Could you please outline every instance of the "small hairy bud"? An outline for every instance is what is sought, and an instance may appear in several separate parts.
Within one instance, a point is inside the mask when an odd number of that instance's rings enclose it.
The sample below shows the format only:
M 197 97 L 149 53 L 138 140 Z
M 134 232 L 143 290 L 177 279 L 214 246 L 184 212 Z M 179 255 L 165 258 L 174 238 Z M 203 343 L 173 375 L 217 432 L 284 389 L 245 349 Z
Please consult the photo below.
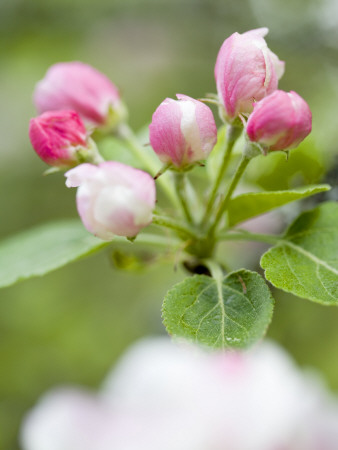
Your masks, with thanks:
M 201 102 L 187 96 L 181 94 L 177 94 L 178 101 L 168 98 L 163 101 L 156 110 L 152 117 L 152 121 L 149 128 L 150 134 L 150 142 L 152 147 L 162 162 L 167 163 L 171 163 L 176 167 L 181 168 L 207 158 L 215 145 L 217 140 L 217 128 L 210 108 Z
M 62 62 L 54 65 L 49 68 L 44 78 L 37 83 L 33 96 L 35 105 L 39 113 L 52 110 L 69 109 L 76 110 L 86 124 L 96 127 L 107 127 L 116 125 L 119 121 L 125 118 L 126 112 L 117 88 L 105 75 L 89 65 L 79 62 Z
M 93 143 L 87 136 L 86 129 L 80 117 L 75 111 L 66 110 L 56 111 L 47 112 L 35 118 L 31 119 L 29 129 L 29 135 L 33 148 L 41 159 L 49 165 L 62 168 L 67 168 L 75 166 L 88 157 L 94 152 Z
M 280 90 L 278 90 L 254 105 L 254 110 L 247 123 L 247 133 L 250 140 L 269 148 L 269 150 L 288 150 L 297 147 L 311 131 L 312 127 L 312 116 L 311 111 L 306 101 L 295 92 L 292 91 L 288 93 Z
M 280 61 L 276 55 L 269 49 L 263 37 L 268 33 L 268 28 L 261 28 L 252 30 L 242 34 L 235 33 L 225 40 L 219 51 L 215 67 L 215 77 L 219 99 L 223 106 L 222 114 L 226 120 L 231 122 L 240 114 L 246 114 L 251 112 L 253 101 L 260 100 L 277 89 L 278 81 L 282 76 L 284 72 L 284 62 Z
M 110 240 L 116 235 L 130 237 L 136 236 L 140 230 L 152 222 L 152 212 L 155 206 L 156 196 L 155 183 L 152 177 L 147 173 L 118 162 L 108 161 L 97 166 L 90 164 L 83 164 L 65 173 L 67 187 L 78 187 L 77 194 L 77 208 L 83 224 L 91 233 L 104 240 Z

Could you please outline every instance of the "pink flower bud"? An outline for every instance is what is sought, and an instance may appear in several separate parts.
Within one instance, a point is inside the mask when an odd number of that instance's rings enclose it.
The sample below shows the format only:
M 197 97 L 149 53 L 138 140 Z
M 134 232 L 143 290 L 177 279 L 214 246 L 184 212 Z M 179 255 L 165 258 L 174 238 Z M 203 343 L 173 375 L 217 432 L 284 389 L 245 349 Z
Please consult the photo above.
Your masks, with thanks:
M 235 33 L 225 40 L 218 54 L 215 69 L 215 76 L 218 94 L 220 100 L 224 107 L 224 113 L 227 120 L 232 121 L 237 115 L 242 113 L 246 114 L 252 112 L 252 104 L 254 100 L 259 100 L 276 90 L 278 85 L 278 81 L 282 76 L 284 72 L 284 62 L 280 61 L 276 55 L 270 51 L 263 37 L 268 33 L 268 28 L 261 28 L 252 30 L 242 34 Z
M 307 103 L 296 93 L 292 91 L 289 93 L 279 90 L 255 104 L 253 113 L 251 114 L 247 123 L 247 133 L 250 140 L 261 144 L 267 147 L 271 150 L 288 150 L 297 147 L 302 140 L 311 132 L 312 126 L 312 116 L 311 111 Z
M 41 159 L 49 165 L 64 168 L 72 167 L 79 163 L 79 157 L 81 153 L 88 153 L 90 150 L 85 127 L 79 115 L 74 111 L 63 110 L 65 111 L 57 111 L 47 112 L 35 118 L 31 119 L 29 129 L 29 136 L 34 149 Z
M 209 155 L 217 141 L 217 128 L 210 108 L 201 102 L 184 95 L 177 94 L 178 100 L 167 98 L 158 107 L 153 115 L 149 129 L 150 133 L 150 142 L 152 147 L 163 163 L 171 163 L 178 167 L 182 167 L 204 159 Z
M 45 76 L 41 81 L 37 83 L 34 93 L 34 102 L 39 113 L 51 110 L 70 109 L 76 110 L 85 122 L 95 126 L 104 126 L 113 121 L 117 122 L 119 118 L 125 114 L 123 105 L 121 102 L 118 90 L 114 84 L 104 75 L 89 65 L 79 62 L 66 62 L 62 63 L 58 63 L 50 67 Z
M 90 232 L 104 240 L 111 240 L 115 235 L 133 237 L 144 227 L 150 224 L 152 220 L 152 212 L 155 206 L 156 196 L 154 179 L 147 173 L 118 162 L 108 161 L 95 166 L 90 164 L 83 164 L 69 171 L 65 174 L 67 178 L 66 185 L 70 187 L 78 187 L 77 196 L 77 209 L 84 225 Z

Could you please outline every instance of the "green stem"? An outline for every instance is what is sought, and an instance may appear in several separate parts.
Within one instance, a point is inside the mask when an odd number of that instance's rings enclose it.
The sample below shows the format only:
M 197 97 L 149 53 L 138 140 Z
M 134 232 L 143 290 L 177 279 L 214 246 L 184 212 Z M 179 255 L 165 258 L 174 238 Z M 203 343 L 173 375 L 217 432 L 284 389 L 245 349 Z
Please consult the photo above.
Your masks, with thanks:
M 181 206 L 184 215 L 188 222 L 189 223 L 193 223 L 193 219 L 187 202 L 186 195 L 185 185 L 186 179 L 186 174 L 184 173 L 174 173 L 175 179 L 176 190 Z
M 182 244 L 180 240 L 175 238 L 171 236 L 169 237 L 148 233 L 139 233 L 135 238 L 135 240 L 131 241 L 121 236 L 115 236 L 112 241 L 106 242 L 102 241 L 102 248 L 106 247 L 112 244 L 128 244 L 130 245 L 141 244 L 151 245 L 159 247 L 167 247 L 171 246 L 178 247 Z
M 216 216 L 209 230 L 209 234 L 213 234 L 217 226 L 223 215 L 226 211 L 232 196 L 233 192 L 237 186 L 237 185 L 245 170 L 251 158 L 248 158 L 244 153 L 242 158 L 234 174 L 224 199 L 219 206 L 217 212 Z
M 224 277 L 224 275 L 223 271 L 221 267 L 217 262 L 212 259 L 204 259 L 206 260 L 202 260 L 202 261 L 207 268 L 208 268 L 210 272 L 212 277 L 216 280 L 217 283 L 221 283 Z
M 144 244 L 156 246 L 161 247 L 166 247 L 173 246 L 177 247 L 181 245 L 181 241 L 175 238 L 171 237 L 170 238 L 157 235 L 148 233 L 144 233 L 137 236 L 135 240 L 135 243 L 140 244 Z
M 175 231 L 179 234 L 184 235 L 190 239 L 194 239 L 194 240 L 198 239 L 198 237 L 192 228 L 169 217 L 155 214 L 153 214 L 153 218 L 152 223 L 156 225 L 157 225 L 171 229 Z
M 234 241 L 238 240 L 263 242 L 274 245 L 279 243 L 282 241 L 282 237 L 274 235 L 256 233 L 252 233 L 244 230 L 237 232 L 222 232 L 217 235 L 217 239 L 221 241 L 228 240 Z
M 233 148 L 236 141 L 241 134 L 242 128 L 229 125 L 227 132 L 227 137 L 226 141 L 227 141 L 225 152 L 222 164 L 220 167 L 207 204 L 204 216 L 202 220 L 202 225 L 204 225 L 207 221 L 214 204 L 218 191 L 218 190 L 230 161 Z
M 155 176 L 158 171 L 157 165 L 152 158 L 148 155 L 146 150 L 139 142 L 132 130 L 127 124 L 122 124 L 119 129 L 119 134 L 126 142 L 136 158 L 141 162 L 145 169 Z M 158 182 L 165 193 L 170 200 L 177 208 L 180 204 L 173 186 L 169 179 L 162 176 L 158 178 Z

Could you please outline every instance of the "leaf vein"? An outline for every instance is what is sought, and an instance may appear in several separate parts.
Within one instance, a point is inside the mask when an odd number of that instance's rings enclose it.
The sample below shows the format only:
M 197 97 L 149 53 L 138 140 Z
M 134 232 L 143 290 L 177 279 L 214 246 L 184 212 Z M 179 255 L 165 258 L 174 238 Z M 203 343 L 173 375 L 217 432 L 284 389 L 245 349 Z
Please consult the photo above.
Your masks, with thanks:
M 221 281 L 222 280 L 216 280 L 218 291 L 218 302 L 220 305 L 222 313 L 222 340 L 223 346 L 225 343 L 224 329 L 225 327 L 225 318 L 232 322 L 244 330 L 248 337 L 249 333 L 247 329 L 242 325 L 228 315 L 225 310 L 223 295 L 223 285 Z M 226 288 L 229 286 L 225 286 Z M 236 293 L 238 294 L 237 290 Z
M 336 227 L 326 227 L 324 228 L 314 228 L 310 230 L 306 230 L 298 232 L 292 235 L 286 235 L 287 239 L 293 239 L 294 237 L 298 237 L 308 235 L 314 234 L 314 233 L 326 231 L 331 232 L 331 231 L 336 232 L 338 231 L 338 228 Z
M 300 279 L 297 274 L 292 267 L 290 263 L 288 255 L 287 255 L 285 247 L 282 248 L 284 255 L 285 259 L 289 268 L 291 272 L 294 276 L 300 285 L 304 288 L 305 292 L 308 292 L 307 288 L 302 282 Z
M 317 257 L 313 254 L 308 252 L 308 251 L 297 245 L 288 241 L 281 241 L 282 244 L 290 247 L 296 251 L 302 254 L 315 263 L 315 264 L 320 265 L 324 267 L 333 273 L 337 275 L 338 275 L 338 270 L 328 264 L 324 261 Z
M 320 275 L 319 268 L 321 266 L 317 265 L 316 268 L 316 273 L 317 277 L 324 289 L 326 293 L 336 301 L 338 299 L 332 295 L 328 290 L 324 284 Z
M 210 288 L 214 286 L 211 284 L 202 289 L 191 304 L 185 308 L 182 314 L 179 319 L 179 323 L 183 324 L 181 325 L 190 326 L 184 322 L 183 318 L 187 311 L 189 309 L 193 307 L 199 299 L 201 295 L 205 292 Z
M 197 336 L 203 321 L 219 306 L 217 302 L 212 309 L 207 312 L 209 313 L 207 313 L 202 317 L 200 321 L 197 330 L 196 328 L 195 336 L 196 340 L 198 340 Z
M 225 288 L 235 293 L 246 300 L 251 306 L 252 308 L 255 312 L 257 315 L 257 310 L 254 305 L 252 301 L 245 295 L 241 292 L 236 290 L 236 289 L 229 287 L 231 286 L 226 285 Z
M 222 280 L 219 278 L 217 278 L 216 281 L 218 297 L 218 303 L 220 307 L 221 311 L 221 328 L 222 344 L 224 348 L 225 342 L 225 334 L 224 330 L 225 324 L 225 315 L 226 315 L 224 306 L 223 297 L 222 284 Z

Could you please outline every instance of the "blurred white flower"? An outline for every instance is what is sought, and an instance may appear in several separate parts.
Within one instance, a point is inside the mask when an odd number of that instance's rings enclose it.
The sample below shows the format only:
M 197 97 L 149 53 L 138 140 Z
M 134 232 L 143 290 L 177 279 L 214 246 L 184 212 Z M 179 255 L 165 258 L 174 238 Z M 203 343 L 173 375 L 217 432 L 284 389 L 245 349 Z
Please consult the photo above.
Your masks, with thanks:
M 275 344 L 266 342 L 247 352 L 208 353 L 185 343 L 172 343 L 168 338 L 154 338 L 141 341 L 132 347 L 105 381 L 100 393 L 96 396 L 78 389 L 58 389 L 46 395 L 28 415 L 23 424 L 21 436 L 23 450 L 338 450 L 338 403 L 330 397 L 318 379 L 299 370 L 287 354 Z

